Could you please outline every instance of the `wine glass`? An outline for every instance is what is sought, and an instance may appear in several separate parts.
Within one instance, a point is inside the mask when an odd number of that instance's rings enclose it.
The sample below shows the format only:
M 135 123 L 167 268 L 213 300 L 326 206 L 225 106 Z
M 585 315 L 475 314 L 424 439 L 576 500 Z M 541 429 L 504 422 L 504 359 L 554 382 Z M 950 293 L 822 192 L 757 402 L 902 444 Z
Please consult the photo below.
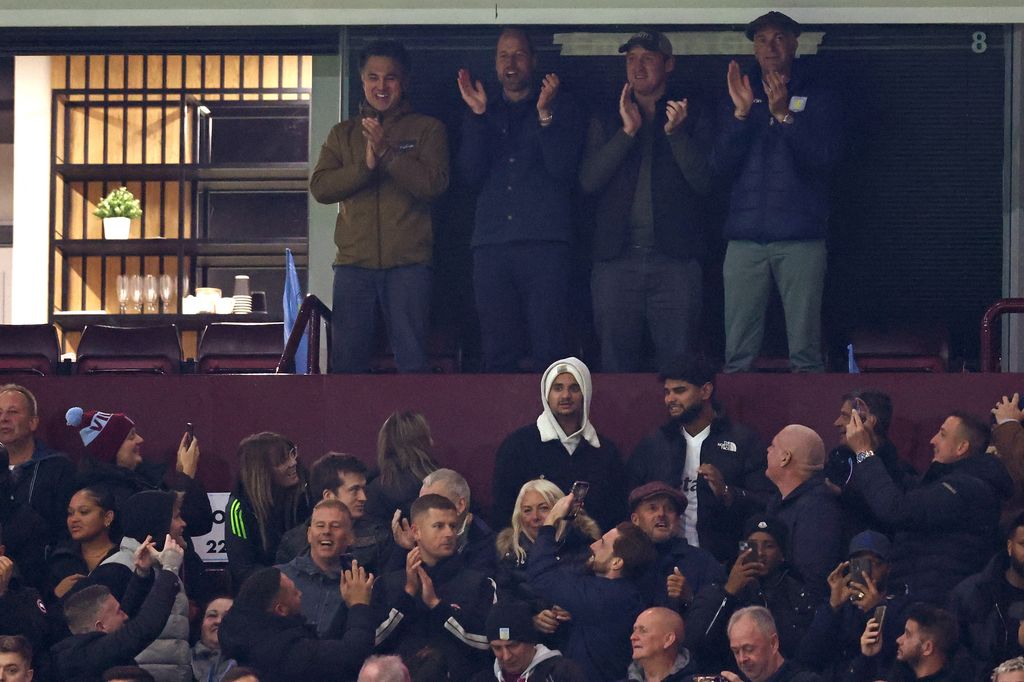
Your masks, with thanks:
M 144 285 L 145 313 L 158 313 L 157 304 L 158 298 L 157 281 L 156 277 L 150 273 L 144 276 Z
M 140 275 L 136 274 L 130 276 L 129 283 L 129 296 L 132 303 L 133 312 L 142 312 L 141 302 L 142 304 L 142 279 Z
M 170 274 L 161 274 L 159 278 L 159 291 L 164 313 L 167 314 L 169 310 L 170 302 L 174 296 L 175 292 L 175 280 Z
M 116 286 L 117 288 L 117 296 L 119 304 L 119 314 L 126 314 L 127 310 L 127 304 L 129 297 L 129 276 L 122 274 L 117 276 Z

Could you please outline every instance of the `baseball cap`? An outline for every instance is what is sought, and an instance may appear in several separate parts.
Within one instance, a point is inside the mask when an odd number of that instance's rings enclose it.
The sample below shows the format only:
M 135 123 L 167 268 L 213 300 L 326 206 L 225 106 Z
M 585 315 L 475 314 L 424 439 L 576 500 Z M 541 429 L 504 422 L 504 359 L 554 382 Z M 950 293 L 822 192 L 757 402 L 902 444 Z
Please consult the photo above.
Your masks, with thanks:
M 745 33 L 748 40 L 753 40 L 756 33 L 766 26 L 774 26 L 793 33 L 794 36 L 799 36 L 801 32 L 800 24 L 790 17 L 778 11 L 771 11 L 753 20 L 748 25 Z
M 668 38 L 662 33 L 655 31 L 645 31 L 633 35 L 627 42 L 620 46 L 618 52 L 625 53 L 634 47 L 638 46 L 650 51 L 659 52 L 667 57 L 671 57 L 673 53 L 672 45 Z

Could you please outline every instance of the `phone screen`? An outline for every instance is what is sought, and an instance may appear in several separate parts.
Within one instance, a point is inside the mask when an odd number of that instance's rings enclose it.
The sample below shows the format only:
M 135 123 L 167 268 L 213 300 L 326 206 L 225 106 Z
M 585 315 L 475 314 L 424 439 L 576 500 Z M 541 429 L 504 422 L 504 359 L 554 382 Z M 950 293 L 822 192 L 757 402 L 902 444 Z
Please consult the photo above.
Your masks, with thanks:
M 575 481 L 570 492 L 573 496 L 573 502 L 565 518 L 569 520 L 575 519 L 578 514 L 583 507 L 584 501 L 589 490 L 590 484 L 585 481 Z

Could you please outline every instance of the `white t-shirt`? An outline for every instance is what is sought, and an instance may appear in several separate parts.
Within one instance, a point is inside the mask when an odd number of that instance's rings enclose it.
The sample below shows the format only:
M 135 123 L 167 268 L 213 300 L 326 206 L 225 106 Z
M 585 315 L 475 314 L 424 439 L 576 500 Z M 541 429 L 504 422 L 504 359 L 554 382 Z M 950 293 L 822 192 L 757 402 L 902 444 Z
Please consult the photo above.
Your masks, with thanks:
M 684 536 L 691 546 L 699 547 L 699 542 L 697 530 L 697 492 L 698 470 L 700 463 L 700 454 L 702 445 L 710 433 L 710 424 L 704 429 L 693 437 L 684 429 L 681 430 L 686 442 L 686 447 L 683 471 L 682 490 L 687 499 L 687 506 L 681 524 Z

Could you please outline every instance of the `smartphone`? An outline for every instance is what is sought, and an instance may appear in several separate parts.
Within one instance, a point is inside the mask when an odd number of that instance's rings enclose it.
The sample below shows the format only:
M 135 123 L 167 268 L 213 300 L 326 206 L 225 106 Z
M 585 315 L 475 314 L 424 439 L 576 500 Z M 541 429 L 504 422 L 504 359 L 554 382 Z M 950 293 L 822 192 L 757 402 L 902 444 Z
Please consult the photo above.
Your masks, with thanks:
M 880 633 L 883 626 L 885 616 L 887 607 L 885 604 L 883 604 L 876 607 L 873 614 L 873 618 L 878 624 Z
M 590 486 L 589 482 L 583 481 L 575 481 L 570 491 L 573 496 L 573 502 L 565 518 L 567 520 L 574 520 L 582 508 Z
M 864 400 L 859 397 L 853 399 L 851 406 L 851 410 L 857 412 L 862 421 L 867 419 L 870 414 L 870 410 Z
M 865 575 L 870 575 L 872 566 L 870 558 L 862 556 L 860 557 L 855 557 L 850 560 L 849 574 L 850 582 L 855 582 L 862 586 L 866 586 Z
M 186 431 L 185 448 L 190 447 L 194 438 L 194 424 L 191 422 L 186 422 Z
M 747 540 L 741 540 L 738 545 L 739 553 L 741 554 L 749 550 L 751 552 L 745 563 L 759 563 L 759 555 L 756 546 L 752 545 Z

